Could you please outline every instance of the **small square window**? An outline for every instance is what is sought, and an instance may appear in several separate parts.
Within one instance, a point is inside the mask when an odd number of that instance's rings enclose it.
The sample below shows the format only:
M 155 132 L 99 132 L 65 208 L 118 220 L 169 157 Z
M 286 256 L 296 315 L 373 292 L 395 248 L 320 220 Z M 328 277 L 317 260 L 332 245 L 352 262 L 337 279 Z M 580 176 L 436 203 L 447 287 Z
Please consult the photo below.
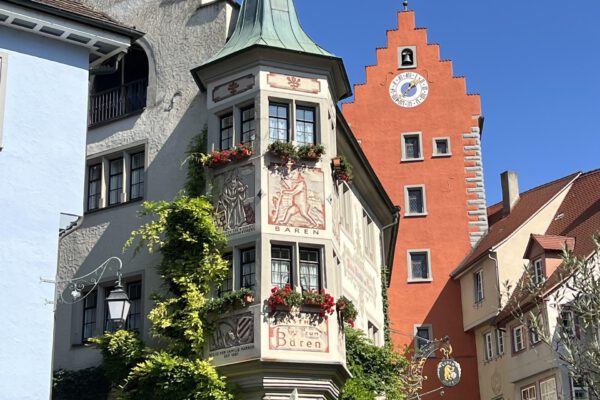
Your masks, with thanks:
M 409 278 L 409 282 L 416 282 L 423 281 L 428 282 L 432 280 L 430 262 L 430 257 L 429 250 L 409 250 L 408 253 Z
M 433 146 L 432 157 L 446 157 L 451 156 L 450 139 L 445 137 L 443 138 L 433 138 Z
M 433 340 L 432 327 L 431 325 L 420 325 L 414 327 L 414 336 L 415 334 L 414 340 L 415 350 L 418 352 L 424 351 Z
M 421 133 L 404 133 L 401 135 L 402 141 L 402 156 L 401 161 L 419 161 L 423 160 L 422 145 Z
M 536 389 L 535 385 L 534 385 L 521 389 L 521 400 L 536 400 Z
M 424 216 L 427 214 L 425 200 L 426 202 L 425 193 L 425 187 L 422 185 L 418 185 L 416 186 L 409 186 L 405 187 L 405 216 Z

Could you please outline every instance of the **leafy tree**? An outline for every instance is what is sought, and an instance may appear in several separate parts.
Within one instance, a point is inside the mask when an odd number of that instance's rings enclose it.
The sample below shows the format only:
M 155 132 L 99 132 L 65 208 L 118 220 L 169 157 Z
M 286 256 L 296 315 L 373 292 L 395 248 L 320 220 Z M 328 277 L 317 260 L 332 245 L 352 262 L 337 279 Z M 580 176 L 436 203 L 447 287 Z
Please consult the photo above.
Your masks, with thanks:
M 561 265 L 553 276 L 541 282 L 536 279 L 530 267 L 526 267 L 525 273 L 514 289 L 506 282 L 505 287 L 505 295 L 509 297 L 507 306 L 513 318 L 517 319 L 548 346 L 550 346 L 571 377 L 586 385 L 595 398 L 600 398 L 600 253 L 600 235 L 593 238 L 595 245 L 595 252 L 589 258 L 580 258 L 574 255 L 572 251 L 565 248 L 562 255 L 563 260 Z M 557 321 L 544 321 L 549 306 L 559 311 Z M 565 311 L 574 317 L 571 321 L 562 319 L 560 314 Z

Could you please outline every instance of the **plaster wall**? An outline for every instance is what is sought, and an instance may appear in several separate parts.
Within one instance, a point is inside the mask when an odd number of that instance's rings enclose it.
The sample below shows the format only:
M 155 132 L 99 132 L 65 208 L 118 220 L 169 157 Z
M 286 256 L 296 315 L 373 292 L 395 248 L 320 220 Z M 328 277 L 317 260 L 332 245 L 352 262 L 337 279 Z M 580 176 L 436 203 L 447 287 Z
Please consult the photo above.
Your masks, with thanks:
M 498 287 L 496 262 L 489 257 L 485 257 L 477 262 L 471 269 L 460 278 L 461 294 L 463 317 L 463 323 L 465 331 L 469 330 L 478 325 L 484 323 L 497 314 L 500 304 L 500 295 L 503 289 L 502 286 Z M 483 285 L 484 299 L 479 303 L 475 303 L 474 273 L 483 271 Z M 492 254 L 493 258 L 497 257 Z
M 85 155 L 85 137 L 87 117 L 88 54 L 86 49 L 70 45 L 21 31 L 0 27 L 0 53 L 6 54 L 6 93 L 3 132 L 3 149 L 0 153 L 0 236 L 0 273 L 4 277 L 0 283 L 0 301 L 5 310 L 0 338 L 2 357 L 0 361 L 0 391 L 3 399 L 46 399 L 50 397 L 53 329 L 53 306 L 47 302 L 54 300 L 54 285 L 40 282 L 41 277 L 51 279 L 55 278 L 61 213 L 83 215 L 82 203 Z
M 103 11 L 115 19 L 147 33 L 138 43 L 146 52 L 149 62 L 149 83 L 146 107 L 143 113 L 91 129 L 87 136 L 87 150 L 88 160 L 106 157 L 131 148 L 143 148 L 146 156 L 144 200 L 171 200 L 182 189 L 186 175 L 186 168 L 182 166 L 187 148 L 193 138 L 206 128 L 206 96 L 200 93 L 189 71 L 206 60 L 222 47 L 229 32 L 231 18 L 235 17 L 236 11 L 227 1 L 206 2 L 198 0 L 181 2 L 136 0 L 132 1 L 104 0 L 88 2 L 90 6 Z M 74 276 L 80 276 L 94 269 L 110 256 L 120 256 L 124 263 L 124 277 L 126 281 L 142 278 L 142 315 L 146 316 L 153 306 L 149 298 L 152 293 L 160 289 L 161 282 L 155 270 L 160 258 L 156 255 L 150 256 L 142 252 L 134 257 L 132 250 L 122 254 L 122 247 L 132 231 L 143 222 L 137 215 L 141 202 L 131 202 L 86 213 L 82 225 L 63 239 L 60 248 L 60 277 L 64 279 Z M 82 312 L 80 304 L 73 307 L 66 305 L 59 307 L 56 314 L 56 330 L 54 368 L 78 369 L 97 365 L 101 357 L 96 350 L 81 344 Z M 104 313 L 103 288 L 114 284 L 115 273 L 112 269 L 102 278 L 98 300 L 96 334 L 102 334 Z M 141 326 L 142 338 L 152 344 L 148 331 L 149 323 L 143 316 Z M 80 193 L 76 202 L 81 209 L 85 201 Z M 77 168 L 83 176 L 84 166 L 82 161 Z

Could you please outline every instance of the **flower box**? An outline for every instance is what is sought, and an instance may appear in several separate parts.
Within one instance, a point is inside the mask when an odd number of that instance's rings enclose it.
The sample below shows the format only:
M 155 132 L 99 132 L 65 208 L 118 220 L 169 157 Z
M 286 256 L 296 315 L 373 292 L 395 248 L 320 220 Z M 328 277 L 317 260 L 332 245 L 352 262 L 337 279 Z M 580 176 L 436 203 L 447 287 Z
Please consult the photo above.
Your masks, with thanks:
M 352 301 L 344 296 L 341 296 L 336 303 L 336 307 L 342 321 L 346 323 L 352 327 L 354 327 L 354 322 L 356 318 L 358 313 L 356 308 Z
M 333 175 L 336 180 L 347 182 L 351 181 L 353 177 L 352 172 L 352 167 L 348 161 L 346 160 L 344 156 L 338 156 L 333 158 L 331 163 Z
M 320 308 L 320 316 L 325 318 L 329 315 L 334 314 L 335 301 L 333 297 L 322 289 L 320 292 L 315 290 L 306 291 L 302 293 L 303 304 L 307 306 L 312 306 Z
M 303 160 L 316 161 L 320 159 L 324 153 L 324 146 L 320 144 L 309 144 L 307 145 L 303 145 L 298 147 L 297 152 L 299 158 Z
M 298 153 L 296 147 L 292 143 L 279 141 L 275 141 L 268 146 L 267 150 L 274 156 L 282 159 L 282 160 L 287 162 L 290 161 L 294 162 L 298 160 Z
M 214 151 L 204 158 L 204 165 L 211 167 L 218 167 L 230 164 L 232 162 L 244 160 L 249 158 L 253 155 L 253 151 L 251 146 L 246 144 L 238 144 L 238 145 L 230 149 L 219 151 Z
M 279 310 L 289 310 L 294 307 L 300 307 L 302 303 L 302 295 L 292 289 L 289 285 L 284 285 L 286 286 L 282 288 L 276 287 L 271 288 L 271 294 L 267 302 L 269 307 L 272 312 Z

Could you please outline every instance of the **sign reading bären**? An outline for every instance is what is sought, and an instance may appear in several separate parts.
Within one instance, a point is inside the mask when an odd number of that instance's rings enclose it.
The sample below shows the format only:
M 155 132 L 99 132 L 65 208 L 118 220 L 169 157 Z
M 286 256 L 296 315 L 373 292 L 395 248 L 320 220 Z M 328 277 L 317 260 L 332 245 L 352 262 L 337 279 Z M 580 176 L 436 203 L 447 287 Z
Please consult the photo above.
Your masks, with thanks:
M 329 353 L 329 348 L 328 321 L 320 316 L 318 312 L 301 312 L 297 313 L 281 312 L 276 312 L 269 318 L 269 348 L 272 350 L 279 350 Z

